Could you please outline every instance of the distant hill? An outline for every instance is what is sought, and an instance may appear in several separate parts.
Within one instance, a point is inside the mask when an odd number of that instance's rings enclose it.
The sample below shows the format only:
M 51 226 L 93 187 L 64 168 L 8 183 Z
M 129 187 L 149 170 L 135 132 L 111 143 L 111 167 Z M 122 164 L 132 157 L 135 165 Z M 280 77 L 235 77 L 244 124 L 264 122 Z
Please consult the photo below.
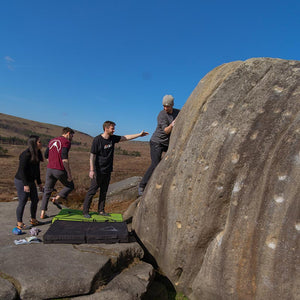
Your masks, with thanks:
M 51 138 L 61 135 L 63 127 L 55 125 L 44 123 L 34 121 L 0 113 L 0 144 L 26 144 L 27 140 L 30 135 L 35 134 L 39 135 L 44 145 L 46 145 Z M 90 147 L 93 137 L 89 135 L 82 132 L 76 130 L 76 128 L 71 128 L 75 130 L 75 134 L 72 143 L 74 146 L 83 147 Z

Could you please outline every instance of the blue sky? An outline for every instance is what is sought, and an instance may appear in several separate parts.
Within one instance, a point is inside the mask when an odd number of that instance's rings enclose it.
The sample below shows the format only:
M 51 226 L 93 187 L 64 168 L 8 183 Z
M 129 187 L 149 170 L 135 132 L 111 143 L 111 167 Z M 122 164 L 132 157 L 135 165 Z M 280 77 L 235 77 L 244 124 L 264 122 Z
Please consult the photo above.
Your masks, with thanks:
M 162 108 L 162 97 L 166 94 L 172 94 L 175 99 L 175 108 L 181 108 L 200 80 L 212 69 L 224 63 L 256 57 L 269 57 L 300 60 L 300 4 L 300 0 L 272 1 L 260 1 L 188 0 L 182 1 L 105 0 L 1 0 L 0 7 L 0 112 L 36 121 L 70 127 L 94 136 L 102 132 L 102 123 L 106 120 L 112 120 L 117 123 L 116 134 L 130 134 L 139 132 L 143 129 L 151 134 L 155 131 L 157 114 Z M 150 140 L 146 137 L 139 140 Z

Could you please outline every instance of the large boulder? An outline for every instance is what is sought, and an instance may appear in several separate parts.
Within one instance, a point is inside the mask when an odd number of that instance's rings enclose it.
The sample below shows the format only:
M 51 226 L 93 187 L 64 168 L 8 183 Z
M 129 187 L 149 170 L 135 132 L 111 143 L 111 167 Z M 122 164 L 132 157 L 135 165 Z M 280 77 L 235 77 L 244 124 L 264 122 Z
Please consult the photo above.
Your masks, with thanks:
M 107 193 L 107 197 L 106 202 L 108 203 L 121 202 L 136 199 L 138 196 L 138 190 L 137 188 L 142 178 L 138 176 L 134 176 L 123 180 L 121 181 L 110 184 Z
M 122 203 L 127 202 L 135 200 L 138 196 L 138 187 L 140 180 L 141 182 L 141 177 L 137 176 L 135 176 L 123 180 L 121 181 L 110 184 L 107 192 L 106 203 L 107 204 L 119 203 L 124 202 Z M 92 210 L 97 210 L 98 207 L 99 197 L 98 195 L 97 197 L 93 198 L 91 205 Z
M 300 62 L 266 58 L 257 58 L 225 64 L 213 70 L 201 80 L 189 98 L 178 116 L 171 138 L 169 150 L 154 172 L 133 218 L 133 228 L 150 253 L 154 256 L 161 270 L 173 283 L 176 288 L 192 299 L 299 299 L 300 289 L 300 255 L 299 251 L 300 213 L 299 204 L 300 184 Z

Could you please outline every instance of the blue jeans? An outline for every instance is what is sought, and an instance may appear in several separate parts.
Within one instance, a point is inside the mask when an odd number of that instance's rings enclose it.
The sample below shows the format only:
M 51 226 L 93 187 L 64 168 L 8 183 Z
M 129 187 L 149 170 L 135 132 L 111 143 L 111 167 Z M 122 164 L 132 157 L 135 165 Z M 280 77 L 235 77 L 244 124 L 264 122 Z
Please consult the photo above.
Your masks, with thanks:
M 18 200 L 19 202 L 16 210 L 17 222 L 23 222 L 23 215 L 26 203 L 27 203 L 29 196 L 31 200 L 31 202 L 30 211 L 32 219 L 36 219 L 36 215 L 38 202 L 39 200 L 37 190 L 35 183 L 31 183 L 29 184 L 30 190 L 29 194 L 24 191 L 24 186 L 23 181 L 16 178 L 15 177 L 14 181 L 17 191 L 18 196 Z
M 141 188 L 145 188 L 154 170 L 161 160 L 162 154 L 163 152 L 167 152 L 168 148 L 168 146 L 162 145 L 161 144 L 150 141 L 150 148 L 151 164 L 150 166 L 144 175 L 139 185 Z

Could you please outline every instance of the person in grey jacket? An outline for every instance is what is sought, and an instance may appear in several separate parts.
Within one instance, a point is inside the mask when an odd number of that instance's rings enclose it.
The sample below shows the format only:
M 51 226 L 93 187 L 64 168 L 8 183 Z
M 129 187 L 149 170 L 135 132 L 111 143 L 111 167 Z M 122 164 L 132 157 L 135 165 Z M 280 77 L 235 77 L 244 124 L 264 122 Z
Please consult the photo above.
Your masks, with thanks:
M 138 193 L 140 197 L 143 193 L 145 188 L 154 170 L 159 163 L 162 157 L 162 154 L 168 150 L 170 136 L 175 123 L 175 120 L 181 110 L 173 108 L 174 104 L 174 97 L 171 95 L 165 95 L 162 102 L 164 109 L 158 114 L 157 121 L 157 127 L 150 140 L 150 148 L 151 164 L 150 166 L 144 175 L 140 183 L 138 189 Z

